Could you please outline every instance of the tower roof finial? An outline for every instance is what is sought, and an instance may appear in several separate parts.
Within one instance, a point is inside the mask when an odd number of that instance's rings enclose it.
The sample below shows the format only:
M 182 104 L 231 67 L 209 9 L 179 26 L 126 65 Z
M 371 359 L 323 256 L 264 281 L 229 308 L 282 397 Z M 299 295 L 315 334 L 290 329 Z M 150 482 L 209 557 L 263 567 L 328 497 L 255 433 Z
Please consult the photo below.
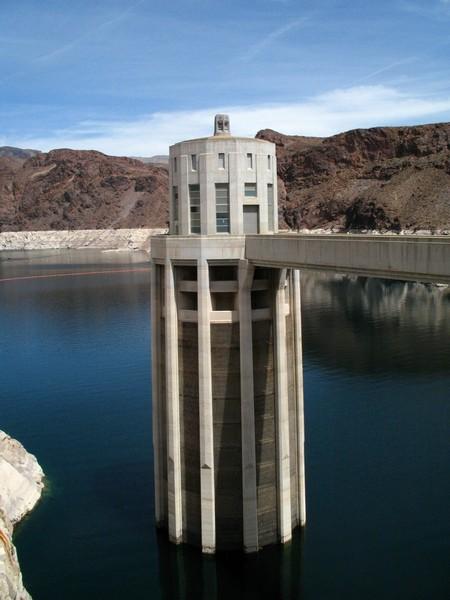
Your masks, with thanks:
M 230 135 L 230 122 L 228 114 L 215 114 L 214 129 L 214 136 L 225 135 Z

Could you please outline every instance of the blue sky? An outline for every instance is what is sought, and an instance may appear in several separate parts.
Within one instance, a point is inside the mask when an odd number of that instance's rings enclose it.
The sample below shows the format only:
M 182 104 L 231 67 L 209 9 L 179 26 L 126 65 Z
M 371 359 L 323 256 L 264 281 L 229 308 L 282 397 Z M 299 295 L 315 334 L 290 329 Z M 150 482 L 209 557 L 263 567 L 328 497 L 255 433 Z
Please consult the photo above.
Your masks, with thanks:
M 92 148 L 118 155 L 166 154 L 168 145 L 178 140 L 210 133 L 214 112 L 230 112 L 233 134 L 252 135 L 266 126 L 289 134 L 328 135 L 356 127 L 450 121 L 450 0 L 95 0 L 0 0 L 0 145 L 13 145 L 46 150 L 57 147 Z

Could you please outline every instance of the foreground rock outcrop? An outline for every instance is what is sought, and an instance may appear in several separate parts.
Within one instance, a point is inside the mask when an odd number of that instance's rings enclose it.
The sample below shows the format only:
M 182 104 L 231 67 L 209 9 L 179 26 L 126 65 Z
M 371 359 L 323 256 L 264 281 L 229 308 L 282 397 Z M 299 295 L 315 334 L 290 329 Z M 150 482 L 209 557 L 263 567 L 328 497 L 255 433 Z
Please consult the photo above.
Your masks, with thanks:
M 29 512 L 33 509 L 40 497 L 44 486 L 43 482 L 44 474 L 35 457 L 27 452 L 21 444 L 0 430 L 0 600 L 30 600 L 30 596 L 24 588 L 16 551 L 12 541 L 13 527 Z

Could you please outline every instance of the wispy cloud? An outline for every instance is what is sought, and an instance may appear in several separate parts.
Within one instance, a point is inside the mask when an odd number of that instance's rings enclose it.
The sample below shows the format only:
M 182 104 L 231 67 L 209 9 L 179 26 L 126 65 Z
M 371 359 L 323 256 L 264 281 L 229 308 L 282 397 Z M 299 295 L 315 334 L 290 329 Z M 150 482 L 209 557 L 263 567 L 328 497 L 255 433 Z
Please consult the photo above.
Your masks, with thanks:
M 139 0 L 131 6 L 117 15 L 102 22 L 84 32 L 82 35 L 54 49 L 35 58 L 30 62 L 35 63 L 44 63 L 63 55 L 83 42 L 90 39 L 93 35 L 120 23 L 136 10 L 140 6 L 147 0 Z
M 423 98 L 399 92 L 395 88 L 381 86 L 358 86 L 345 89 L 337 89 L 296 103 L 236 106 L 213 106 L 207 109 L 189 111 L 157 112 L 127 121 L 83 121 L 68 129 L 55 131 L 45 137 L 3 138 L 2 144 L 36 148 L 46 150 L 57 147 L 68 147 L 82 149 L 96 149 L 113 155 L 139 155 L 166 154 L 169 145 L 180 140 L 210 135 L 215 112 L 228 112 L 231 117 L 232 130 L 236 134 L 253 136 L 259 129 L 270 128 L 292 134 L 327 136 L 352 128 L 423 122 L 438 118 L 450 120 L 450 95 L 431 98 Z
M 418 57 L 412 56 L 391 63 L 371 72 L 355 81 L 355 84 L 363 82 L 371 79 L 379 75 L 392 70 L 400 66 L 412 63 L 418 60 Z
M 28 67 L 33 66 L 45 65 L 46 63 L 50 63 L 55 59 L 66 54 L 84 42 L 89 41 L 96 34 L 118 24 L 134 12 L 140 5 L 144 4 L 148 0 L 139 0 L 131 6 L 117 15 L 101 22 L 93 27 L 88 29 L 81 35 L 73 39 L 66 43 L 35 57 L 28 61 Z M 25 68 L 11 73 L 0 79 L 0 84 L 4 85 L 6 83 L 16 79 L 25 77 L 29 72 L 29 68 Z M 10 39 L 0 38 L 0 41 L 11 43 Z M 32 40 L 30 43 L 34 43 Z
M 304 26 L 307 21 L 306 18 L 293 20 L 282 26 L 277 28 L 266 35 L 262 39 L 250 46 L 246 52 L 240 57 L 240 60 L 247 62 L 252 60 L 277 40 L 285 35 L 292 30 Z

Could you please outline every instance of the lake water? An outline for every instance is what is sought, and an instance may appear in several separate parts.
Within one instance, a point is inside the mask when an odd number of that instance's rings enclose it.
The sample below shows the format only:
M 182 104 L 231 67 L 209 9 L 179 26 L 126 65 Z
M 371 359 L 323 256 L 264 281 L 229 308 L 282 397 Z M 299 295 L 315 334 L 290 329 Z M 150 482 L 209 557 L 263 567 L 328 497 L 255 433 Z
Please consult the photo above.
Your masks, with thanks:
M 450 290 L 377 280 L 338 278 L 321 274 L 302 274 L 308 524 L 286 548 L 272 547 L 251 558 L 233 554 L 203 559 L 197 550 L 169 545 L 154 529 L 151 424 L 149 271 L 145 255 L 135 253 L 61 252 L 1 252 L 0 258 L 0 333 L 0 426 L 36 455 L 48 478 L 48 489 L 36 510 L 18 527 L 15 537 L 25 583 L 35 600 L 194 599 L 342 599 L 449 600 L 450 585 Z M 66 276 L 28 279 L 32 275 L 62 274 Z M 74 276 L 69 274 L 88 272 L 97 274 Z

